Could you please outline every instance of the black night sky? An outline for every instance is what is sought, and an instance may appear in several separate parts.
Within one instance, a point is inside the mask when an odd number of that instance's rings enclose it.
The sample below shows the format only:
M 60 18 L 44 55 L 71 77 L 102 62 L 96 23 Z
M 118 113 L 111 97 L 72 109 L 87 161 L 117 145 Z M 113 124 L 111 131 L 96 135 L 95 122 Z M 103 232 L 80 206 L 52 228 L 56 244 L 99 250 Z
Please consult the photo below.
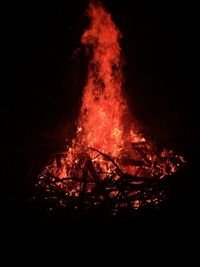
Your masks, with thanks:
M 1 80 L 1 109 L 0 113 L 2 130 L 1 145 L 1 208 L 5 224 L 9 221 L 9 225 L 13 230 L 13 235 L 17 234 L 21 235 L 23 231 L 31 236 L 31 226 L 27 222 L 29 217 L 33 216 L 24 203 L 28 197 L 39 172 L 53 150 L 63 146 L 66 137 L 73 134 L 73 122 L 77 116 L 81 101 L 81 96 L 87 72 L 87 64 L 88 60 L 80 46 L 80 38 L 83 31 L 88 25 L 87 17 L 83 16 L 89 1 L 55 1 L 47 3 L 36 0 L 24 2 L 17 1 L 12 3 L 8 2 L 1 5 L 1 46 L 1 61 L 3 72 Z M 165 221 L 165 225 L 170 224 L 178 231 L 180 223 L 192 226 L 194 221 L 193 211 L 197 200 L 195 196 L 195 189 L 199 183 L 197 170 L 198 166 L 199 124 L 198 110 L 199 102 L 198 94 L 199 84 L 199 27 L 198 22 L 199 16 L 197 8 L 191 1 L 186 2 L 178 1 L 123 1 L 105 0 L 103 2 L 123 36 L 121 43 L 124 58 L 125 92 L 134 115 L 141 124 L 145 133 L 155 137 L 159 143 L 184 155 L 188 162 L 188 166 L 173 185 L 172 192 L 173 197 L 169 208 L 159 213 L 156 218 L 147 219 L 146 225 Z

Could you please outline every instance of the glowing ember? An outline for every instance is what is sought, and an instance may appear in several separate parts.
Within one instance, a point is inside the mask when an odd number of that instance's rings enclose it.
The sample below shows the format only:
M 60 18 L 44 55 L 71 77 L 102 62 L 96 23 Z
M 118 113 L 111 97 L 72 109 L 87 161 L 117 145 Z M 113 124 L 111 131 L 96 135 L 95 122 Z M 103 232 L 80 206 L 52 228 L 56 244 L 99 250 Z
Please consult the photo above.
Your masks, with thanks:
M 59 160 L 54 160 L 53 164 L 47 166 L 40 176 L 42 180 L 49 174 L 56 181 L 56 185 L 66 192 L 70 195 L 77 196 L 83 192 L 91 192 L 95 184 L 99 181 L 108 179 L 118 181 L 123 176 L 128 175 L 138 179 L 133 182 L 135 187 L 140 186 L 142 182 L 139 178 L 143 177 L 160 179 L 176 171 L 179 165 L 183 160 L 182 158 L 174 155 L 172 151 L 157 151 L 155 147 L 142 136 L 138 132 L 130 118 L 128 107 L 122 91 L 123 80 L 121 58 L 121 50 L 119 42 L 121 34 L 112 20 L 110 15 L 101 5 L 89 4 L 88 15 L 91 21 L 89 27 L 83 34 L 81 40 L 82 44 L 86 47 L 90 58 L 87 81 L 83 92 L 82 103 L 77 125 L 77 132 L 75 137 L 65 153 L 61 155 Z M 141 191 L 133 189 L 132 192 L 132 208 L 137 209 L 141 206 L 141 201 L 135 196 Z M 109 198 L 116 198 L 121 193 L 116 188 L 109 191 Z M 147 197 L 146 203 L 153 201 Z M 87 185 L 82 181 L 87 178 Z M 154 203 L 159 202 L 156 196 Z M 122 206 L 126 206 L 126 203 L 121 203 Z

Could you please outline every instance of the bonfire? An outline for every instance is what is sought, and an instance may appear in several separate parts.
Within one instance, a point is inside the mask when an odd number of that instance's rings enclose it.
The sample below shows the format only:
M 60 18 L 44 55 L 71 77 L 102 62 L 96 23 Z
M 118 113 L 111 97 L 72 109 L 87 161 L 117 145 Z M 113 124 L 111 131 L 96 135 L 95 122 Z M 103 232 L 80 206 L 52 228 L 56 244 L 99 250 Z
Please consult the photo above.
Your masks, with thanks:
M 101 4 L 90 3 L 86 14 L 90 19 L 90 24 L 81 37 L 81 43 L 85 48 L 89 58 L 88 73 L 82 97 L 82 104 L 76 126 L 76 134 L 70 143 L 66 144 L 66 150 L 61 153 L 42 170 L 36 185 L 37 193 L 42 191 L 45 199 L 55 204 L 54 207 L 61 207 L 66 210 L 89 210 L 95 208 L 105 208 L 115 214 L 124 209 L 137 210 L 150 205 L 158 206 L 166 197 L 164 187 L 167 179 L 171 174 L 175 173 L 184 162 L 183 157 L 175 155 L 173 151 L 164 149 L 160 150 L 150 141 L 139 132 L 139 128 L 130 111 L 123 90 L 123 83 L 122 62 L 120 42 L 122 35 L 114 23 L 110 15 Z

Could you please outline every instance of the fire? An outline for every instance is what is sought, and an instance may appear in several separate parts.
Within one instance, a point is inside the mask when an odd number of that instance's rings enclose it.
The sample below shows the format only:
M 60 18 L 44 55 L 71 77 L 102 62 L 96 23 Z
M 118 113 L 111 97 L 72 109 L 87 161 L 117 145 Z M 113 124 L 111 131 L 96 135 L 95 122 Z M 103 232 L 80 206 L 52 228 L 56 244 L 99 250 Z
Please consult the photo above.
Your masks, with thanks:
M 87 80 L 83 92 L 82 103 L 77 124 L 77 132 L 71 144 L 63 154 L 56 160 L 45 168 L 40 177 L 43 179 L 47 172 L 61 180 L 56 184 L 71 195 L 78 194 L 81 192 L 81 183 L 75 183 L 72 177 L 81 180 L 85 177 L 90 180 L 87 186 L 87 191 L 91 192 L 94 181 L 102 180 L 111 177 L 117 180 L 124 174 L 136 177 L 155 177 L 160 179 L 176 171 L 179 165 L 183 160 L 181 157 L 174 155 L 172 151 L 163 150 L 159 151 L 139 133 L 135 125 L 130 119 L 130 112 L 125 98 L 123 92 L 123 79 L 120 40 L 122 35 L 114 23 L 110 14 L 106 11 L 102 5 L 90 3 L 87 13 L 90 19 L 90 23 L 89 27 L 83 34 L 81 38 L 81 42 L 85 47 L 88 53 L 90 59 L 89 63 Z M 137 209 L 140 205 L 140 200 L 136 199 L 132 203 L 133 208 Z M 112 190 L 109 192 L 111 198 L 116 196 L 120 192 Z M 140 180 L 135 182 L 136 186 L 142 182 Z M 68 179 L 66 184 L 63 179 Z M 136 190 L 133 195 L 136 195 Z
M 115 157 L 119 156 L 120 151 L 124 144 L 124 128 L 123 117 L 127 110 L 127 106 L 124 98 L 122 94 L 122 80 L 121 61 L 119 39 L 121 38 L 121 34 L 113 22 L 110 15 L 105 10 L 102 6 L 98 6 L 91 4 L 89 7 L 88 12 L 91 22 L 89 29 L 85 31 L 80 41 L 91 51 L 91 58 L 88 69 L 88 78 L 83 95 L 83 102 L 78 123 L 82 126 L 83 132 L 80 137 L 80 141 L 89 147 L 93 147 L 107 154 L 110 154 Z

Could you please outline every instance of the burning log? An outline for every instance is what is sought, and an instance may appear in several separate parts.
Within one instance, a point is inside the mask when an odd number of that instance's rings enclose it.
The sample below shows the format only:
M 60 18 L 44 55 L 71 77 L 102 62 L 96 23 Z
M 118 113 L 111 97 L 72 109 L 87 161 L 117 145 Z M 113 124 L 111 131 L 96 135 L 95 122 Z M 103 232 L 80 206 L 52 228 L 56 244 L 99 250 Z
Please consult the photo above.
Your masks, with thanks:
M 116 163 L 108 155 L 92 148 L 88 149 L 98 152 L 98 155 L 103 155 L 107 162 L 111 162 L 117 168 L 111 173 L 104 173 L 104 179 L 100 178 L 98 171 L 93 163 L 92 159 L 87 157 L 85 161 L 84 168 L 82 168 L 82 174 L 80 178 L 74 177 L 60 178 L 53 175 L 47 168 L 40 174 L 39 181 L 36 185 L 35 195 L 36 193 L 36 199 L 42 195 L 44 199 L 52 200 L 49 203 L 57 210 L 68 207 L 73 212 L 71 213 L 78 212 L 89 211 L 93 209 L 104 209 L 112 214 L 119 213 L 124 210 L 129 210 L 136 211 L 139 209 L 145 208 L 149 206 L 157 206 L 166 199 L 166 186 L 169 176 L 165 176 L 162 180 L 159 176 L 155 177 L 142 177 L 134 176 L 122 172 Z

